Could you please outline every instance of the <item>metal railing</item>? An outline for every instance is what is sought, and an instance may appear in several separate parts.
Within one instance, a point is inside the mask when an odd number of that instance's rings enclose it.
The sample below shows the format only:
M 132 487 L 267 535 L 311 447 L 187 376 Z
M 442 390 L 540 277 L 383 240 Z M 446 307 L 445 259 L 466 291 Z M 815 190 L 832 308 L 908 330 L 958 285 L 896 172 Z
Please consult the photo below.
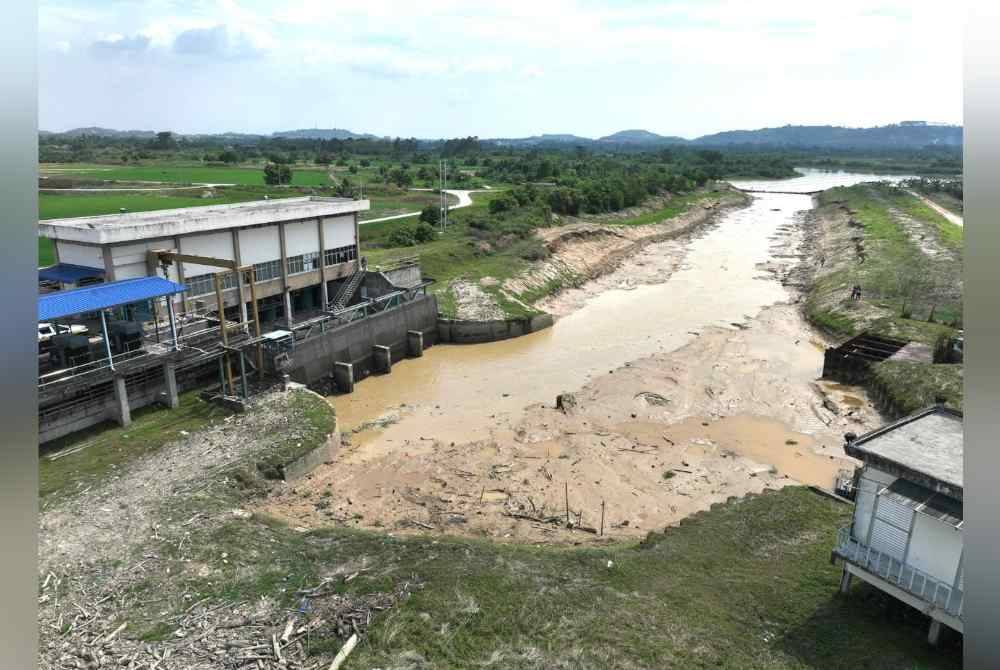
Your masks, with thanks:
M 875 549 L 851 536 L 851 528 L 839 528 L 835 553 L 844 559 L 874 574 L 931 605 L 937 607 L 954 616 L 961 618 L 964 601 L 964 592 L 930 576 L 926 573 L 886 553 Z

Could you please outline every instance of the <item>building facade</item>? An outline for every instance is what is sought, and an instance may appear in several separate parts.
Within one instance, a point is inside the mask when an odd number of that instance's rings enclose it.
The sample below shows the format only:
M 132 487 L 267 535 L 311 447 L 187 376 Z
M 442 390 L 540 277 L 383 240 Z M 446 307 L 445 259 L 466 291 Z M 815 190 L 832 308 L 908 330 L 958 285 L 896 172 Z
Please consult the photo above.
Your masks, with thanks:
M 962 414 L 939 405 L 916 413 L 859 437 L 848 433 L 844 451 L 863 462 L 854 475 L 855 506 L 851 525 L 840 530 L 832 558 L 844 561 L 841 591 L 847 593 L 854 576 L 930 616 L 929 641 L 936 643 L 944 626 L 963 633 L 962 617 L 964 600 L 963 555 L 963 439 Z
M 183 296 L 176 299 L 180 313 L 216 308 L 214 277 L 222 268 L 179 261 L 165 268 L 152 266 L 149 251 L 168 250 L 182 254 L 234 261 L 240 266 L 253 266 L 256 277 L 255 289 L 263 321 L 282 319 L 291 324 L 297 316 L 321 309 L 330 303 L 340 282 L 360 269 L 358 242 L 359 212 L 369 209 L 369 201 L 310 196 L 178 209 L 40 221 L 39 234 L 54 241 L 57 264 L 50 275 L 110 281 L 160 274 L 187 287 Z M 226 307 L 246 311 L 251 296 L 241 273 L 232 272 L 225 274 L 223 300 Z M 75 284 L 68 282 L 62 288 L 70 288 Z

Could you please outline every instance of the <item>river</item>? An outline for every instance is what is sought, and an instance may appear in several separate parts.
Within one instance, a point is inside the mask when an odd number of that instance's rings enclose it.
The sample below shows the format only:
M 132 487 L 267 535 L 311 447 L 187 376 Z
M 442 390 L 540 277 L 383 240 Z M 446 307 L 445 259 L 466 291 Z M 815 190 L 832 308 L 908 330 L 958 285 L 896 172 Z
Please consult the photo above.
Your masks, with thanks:
M 486 437 L 498 421 L 532 403 L 551 402 L 558 393 L 580 387 L 590 379 L 629 362 L 655 353 L 679 349 L 708 326 L 730 327 L 755 315 L 764 307 L 785 300 L 789 295 L 779 282 L 761 272 L 758 266 L 771 260 L 771 241 L 780 228 L 792 224 L 795 216 L 813 206 L 809 195 L 755 193 L 751 205 L 724 215 L 717 224 L 688 243 L 681 268 L 662 282 L 638 286 L 631 290 L 608 290 L 585 301 L 580 308 L 558 319 L 552 328 L 515 339 L 479 345 L 439 345 L 428 349 L 422 358 L 406 360 L 394 366 L 391 375 L 370 377 L 357 385 L 354 393 L 333 398 L 343 428 L 356 428 L 402 406 L 401 420 L 379 433 L 389 439 L 410 434 L 431 435 L 440 440 L 465 441 Z M 808 192 L 866 181 L 885 179 L 894 181 L 907 178 L 801 169 L 803 176 L 785 180 L 731 182 L 740 189 Z M 366 442 L 372 435 L 360 436 Z

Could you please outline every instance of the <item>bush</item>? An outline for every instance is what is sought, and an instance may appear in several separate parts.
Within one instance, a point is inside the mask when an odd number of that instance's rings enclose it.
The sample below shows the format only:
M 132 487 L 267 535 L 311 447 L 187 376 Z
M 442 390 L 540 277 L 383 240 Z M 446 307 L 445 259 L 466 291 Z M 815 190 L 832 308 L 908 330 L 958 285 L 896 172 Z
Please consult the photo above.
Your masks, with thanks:
M 429 204 L 423 208 L 419 217 L 421 222 L 437 225 L 440 221 L 440 211 L 438 206 L 434 204 Z
M 408 226 L 404 226 L 394 229 L 389 235 L 387 239 L 388 245 L 392 247 L 413 246 L 416 242 L 415 230 Z
M 414 238 L 417 243 L 426 243 L 432 241 L 436 238 L 436 230 L 431 224 L 421 222 L 423 223 L 418 224 L 413 234 Z

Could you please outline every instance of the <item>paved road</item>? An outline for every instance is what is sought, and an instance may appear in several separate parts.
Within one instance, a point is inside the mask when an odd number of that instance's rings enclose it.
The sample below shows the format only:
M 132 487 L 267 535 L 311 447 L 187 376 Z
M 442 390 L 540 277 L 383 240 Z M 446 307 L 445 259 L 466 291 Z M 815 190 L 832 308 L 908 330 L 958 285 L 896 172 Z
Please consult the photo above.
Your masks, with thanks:
M 445 193 L 457 197 L 459 202 L 448 207 L 449 211 L 469 206 L 473 204 L 470 193 L 483 192 L 489 188 L 486 189 L 463 190 L 445 189 Z M 364 225 L 370 223 L 380 222 L 399 219 L 415 217 L 420 215 L 420 211 L 360 221 L 358 225 Z M 411 191 L 433 191 L 436 189 L 424 188 L 412 188 Z
M 923 195 L 911 190 L 909 193 L 922 201 L 929 207 L 937 212 L 950 222 L 961 227 L 964 227 L 964 217 L 955 214 Z

